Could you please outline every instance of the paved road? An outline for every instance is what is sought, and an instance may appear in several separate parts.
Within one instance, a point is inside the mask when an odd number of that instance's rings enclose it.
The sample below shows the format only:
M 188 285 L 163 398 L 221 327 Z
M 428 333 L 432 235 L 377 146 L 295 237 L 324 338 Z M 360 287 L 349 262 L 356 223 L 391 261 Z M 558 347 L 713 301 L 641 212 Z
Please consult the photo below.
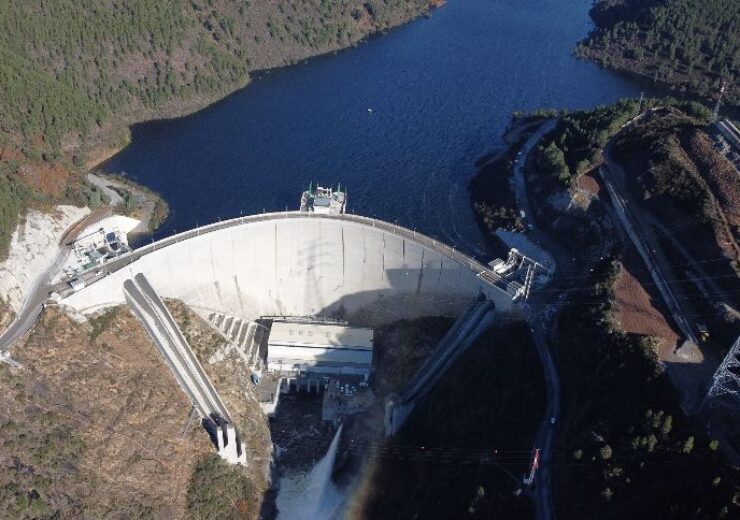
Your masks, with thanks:
M 514 166 L 515 196 L 518 208 L 525 212 L 524 221 L 528 229 L 527 237 L 548 252 L 552 257 L 557 259 L 557 271 L 546 292 L 532 294 L 528 308 L 528 318 L 534 339 L 543 368 L 546 383 L 547 399 L 546 412 L 535 438 L 534 449 L 540 449 L 539 468 L 535 476 L 534 489 L 535 516 L 539 520 L 551 520 L 556 518 L 552 493 L 551 474 L 552 453 L 555 443 L 556 430 L 560 416 L 560 384 L 557 369 L 550 350 L 549 335 L 552 319 L 559 305 L 558 294 L 558 278 L 567 278 L 571 270 L 570 257 L 557 242 L 553 240 L 538 227 L 526 188 L 525 175 L 525 166 L 529 155 L 545 134 L 554 129 L 559 122 L 556 118 L 543 123 L 538 129 L 524 144 Z
M 535 517 L 539 520 L 552 520 L 556 518 L 552 488 L 552 471 L 551 467 L 554 447 L 561 414 L 561 394 L 558 371 L 552 355 L 549 335 L 553 320 L 572 285 L 577 269 L 573 256 L 538 226 L 526 187 L 525 176 L 526 161 L 543 136 L 555 128 L 558 123 L 557 119 L 545 121 L 525 143 L 514 167 L 515 195 L 518 207 L 525 212 L 524 221 L 528 229 L 527 234 L 528 238 L 545 250 L 556 260 L 556 271 L 545 292 L 534 291 L 529 300 L 527 314 L 535 343 L 542 365 L 546 384 L 547 400 L 546 410 L 535 439 L 534 448 L 540 450 L 539 468 L 535 475 L 534 490 Z
M 545 416 L 538 430 L 535 441 L 535 447 L 540 449 L 540 457 L 539 468 L 535 477 L 534 498 L 536 518 L 540 520 L 550 520 L 556 518 L 552 491 L 551 470 L 552 454 L 555 443 L 557 425 L 560 418 L 561 409 L 559 376 L 550 350 L 549 339 L 549 331 L 552 325 L 550 317 L 554 315 L 556 308 L 550 307 L 550 314 L 546 315 L 542 312 L 530 314 L 530 322 L 534 339 L 543 368 L 545 378 L 547 394 L 547 403 Z
M 32 327 L 42 312 L 43 305 L 49 298 L 50 292 L 56 288 L 68 288 L 67 283 L 52 285 L 52 280 L 66 263 L 71 251 L 66 244 L 75 239 L 81 231 L 107 215 L 110 209 L 106 207 L 106 212 L 101 209 L 94 211 L 68 228 L 63 235 L 59 251 L 54 261 L 47 270 L 36 278 L 29 288 L 23 305 L 16 318 L 5 331 L 0 334 L 0 351 L 7 350 L 15 341 Z
M 539 128 L 528 139 L 523 145 L 517 157 L 513 170 L 516 203 L 518 208 L 526 213 L 524 220 L 531 226 L 530 230 L 540 239 L 547 239 L 544 235 L 536 230 L 536 224 L 533 218 L 534 214 L 526 188 L 524 172 L 525 167 L 528 156 L 544 135 L 548 133 L 554 129 L 558 123 L 558 119 L 550 119 L 541 124 Z
M 53 263 L 47 270 L 33 281 L 22 307 L 15 319 L 5 331 L 0 336 L 0 351 L 6 350 L 21 336 L 31 328 L 41 314 L 43 304 L 48 298 L 51 281 L 55 274 L 58 273 L 61 267 L 66 261 L 69 251 L 66 247 L 62 246 Z

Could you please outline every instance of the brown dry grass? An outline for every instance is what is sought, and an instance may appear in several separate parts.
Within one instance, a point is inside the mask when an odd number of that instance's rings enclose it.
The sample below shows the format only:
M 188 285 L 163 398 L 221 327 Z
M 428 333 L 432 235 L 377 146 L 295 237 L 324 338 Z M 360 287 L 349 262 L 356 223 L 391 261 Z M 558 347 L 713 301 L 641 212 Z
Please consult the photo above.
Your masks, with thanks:
M 247 457 L 247 475 L 252 481 L 260 500 L 269 485 L 269 466 L 272 455 L 272 443 L 266 418 L 260 408 L 254 387 L 249 378 L 250 372 L 236 353 L 231 353 L 215 363 L 209 363 L 212 354 L 222 350 L 226 345 L 225 339 L 180 301 L 168 300 L 167 305 L 227 408 L 246 447 Z M 262 504 L 249 508 L 256 513 Z
M 688 147 L 700 168 L 701 172 L 709 185 L 732 230 L 735 240 L 740 240 L 740 184 L 739 173 L 733 164 L 717 150 L 705 132 L 696 130 L 688 141 Z
M 0 515 L 18 518 L 57 515 L 61 518 L 179 518 L 185 516 L 187 488 L 196 459 L 211 450 L 207 436 L 197 427 L 183 437 L 181 433 L 191 407 L 143 329 L 126 308 L 118 308 L 84 326 L 76 323 L 54 308 L 46 310 L 24 345 L 17 347 L 15 355 L 24 368 L 14 371 L 3 367 L 0 385 L 0 427 L 3 433 L 0 448 L 0 465 L 9 470 L 0 472 Z
M 612 287 L 614 302 L 615 317 L 618 322 L 618 328 L 625 332 L 653 337 L 659 340 L 658 357 L 662 360 L 667 359 L 679 340 L 679 335 L 668 322 L 662 312 L 654 302 L 660 302 L 660 295 L 649 293 L 634 273 L 643 266 L 635 259 L 628 259 L 628 265 L 622 264 L 620 271 Z M 656 292 L 653 287 L 651 291 Z

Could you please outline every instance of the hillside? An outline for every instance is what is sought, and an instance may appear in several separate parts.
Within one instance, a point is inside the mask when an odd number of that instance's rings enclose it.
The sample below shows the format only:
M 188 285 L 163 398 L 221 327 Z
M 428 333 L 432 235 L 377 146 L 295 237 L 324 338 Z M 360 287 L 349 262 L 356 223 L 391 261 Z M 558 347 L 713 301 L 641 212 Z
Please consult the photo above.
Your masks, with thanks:
M 525 164 L 525 183 L 534 208 L 526 220 L 551 238 L 561 273 L 548 288 L 532 293 L 532 308 L 551 308 L 552 299 L 563 302 L 554 317 L 549 339 L 559 376 L 562 406 L 553 461 L 553 490 L 558 517 L 596 519 L 649 518 L 737 518 L 740 492 L 737 467 L 726 462 L 723 450 L 733 443 L 719 439 L 718 427 L 707 428 L 701 417 L 686 412 L 695 408 L 717 363 L 740 330 L 727 305 L 713 306 L 718 301 L 734 303 L 738 287 L 731 244 L 737 229 L 737 171 L 717 149 L 706 109 L 698 104 L 667 99 L 646 99 L 642 105 L 633 99 L 586 111 L 542 111 L 513 117 L 516 125 L 558 116 L 559 122 L 533 149 Z M 676 350 L 677 335 L 653 279 L 630 241 L 623 238 L 598 168 L 606 162 L 623 165 L 631 209 L 652 217 L 641 219 L 647 229 L 669 229 L 672 240 L 661 240 L 652 253 L 668 250 L 670 262 L 660 264 L 678 297 L 690 301 L 688 317 L 704 322 L 711 334 L 701 345 L 702 362 L 697 362 L 690 350 Z M 506 209 L 492 214 L 493 227 L 507 225 L 506 215 L 517 215 L 519 208 L 511 193 L 512 157 L 522 146 L 516 142 L 499 163 L 493 161 L 482 167 L 471 187 L 471 200 L 483 199 L 490 207 Z M 691 283 L 689 271 L 707 283 L 701 285 L 709 297 Z M 480 224 L 490 226 L 488 212 L 477 212 Z M 685 259 L 680 249 L 696 260 Z
M 684 414 L 672 388 L 668 375 L 656 357 L 654 338 L 622 332 L 613 319 L 613 287 L 619 266 L 607 259 L 597 265 L 581 291 L 574 293 L 571 301 L 558 316 L 554 334 L 554 349 L 561 377 L 565 415 L 558 437 L 561 449 L 554 479 L 558 517 L 592 519 L 655 518 L 694 518 L 701 519 L 736 518 L 739 511 L 738 469 L 724 461 L 719 444 L 697 420 Z
M 740 3 L 734 0 L 600 0 L 590 12 L 597 26 L 577 48 L 578 55 L 595 60 L 605 67 L 637 75 L 680 93 L 706 98 L 717 94 L 722 80 L 727 82 L 726 103 L 736 109 L 740 107 L 740 33 Z
M 211 452 L 207 436 L 194 427 L 186 436 L 181 434 L 190 410 L 190 403 L 181 391 L 141 326 L 127 310 L 118 308 L 84 326 L 76 323 L 54 308 L 46 311 L 16 355 L 24 367 L 18 370 L 1 365 L 0 434 L 0 518 L 149 518 L 164 515 L 181 518 L 186 510 L 188 485 L 196 460 Z
M 215 453 L 207 435 L 196 419 L 185 431 L 192 406 L 141 325 L 125 307 L 117 307 L 80 325 L 55 308 L 49 307 L 23 344 L 18 346 L 16 356 L 23 366 L 17 370 L 0 363 L 0 465 L 0 518 L 27 519 L 78 518 L 142 519 L 147 518 L 258 518 L 265 483 L 269 444 L 266 422 L 253 399 L 244 398 L 234 407 L 231 393 L 225 397 L 238 416 L 241 430 L 249 435 L 249 469 L 226 465 Z M 212 351 L 224 342 L 179 302 L 171 302 L 196 352 Z M 234 362 L 206 366 L 220 391 L 231 376 Z
M 65 0 L 32 1 L 0 0 L 0 252 L 7 247 L 7 239 L 15 225 L 17 216 L 28 205 L 42 206 L 63 200 L 81 204 L 89 203 L 89 191 L 81 182 L 78 173 L 87 165 L 106 157 L 128 143 L 128 124 L 148 119 L 186 114 L 247 84 L 250 71 L 286 65 L 300 59 L 350 46 L 368 35 L 409 20 L 427 10 L 436 0 L 275 0 L 175 0 L 167 3 L 153 0 L 120 0 L 109 2 Z
M 740 248 L 737 243 L 740 236 L 740 219 L 737 215 L 737 172 L 731 163 L 715 150 L 709 133 L 711 129 L 684 113 L 676 110 L 663 110 L 649 113 L 639 122 L 618 136 L 613 145 L 614 158 L 625 167 L 628 173 L 627 184 L 642 206 L 662 224 L 711 275 L 719 277 L 730 294 L 733 305 L 737 306 L 734 295 L 738 289 L 737 277 L 740 272 Z
M 529 454 L 544 407 L 545 385 L 535 347 L 526 323 L 506 323 L 490 329 L 466 351 L 415 410 L 397 436 L 372 456 L 351 517 L 370 519 L 532 518 L 532 506 L 529 500 L 515 493 L 529 462 Z M 396 333 L 404 330 L 402 322 L 396 331 L 386 329 L 380 340 L 395 345 L 394 339 L 402 339 L 400 345 L 411 346 Z M 392 359 L 396 354 L 384 360 L 381 384 L 389 383 L 387 369 L 406 369 Z M 526 377 L 521 377 L 523 367 L 529 367 Z

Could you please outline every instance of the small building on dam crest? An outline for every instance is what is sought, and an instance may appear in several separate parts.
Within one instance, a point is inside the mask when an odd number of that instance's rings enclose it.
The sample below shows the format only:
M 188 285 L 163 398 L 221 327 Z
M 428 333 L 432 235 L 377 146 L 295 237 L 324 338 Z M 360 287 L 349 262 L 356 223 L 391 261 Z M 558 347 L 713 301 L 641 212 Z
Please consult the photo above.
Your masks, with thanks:
M 225 221 L 170 237 L 127 253 L 106 265 L 107 275 L 87 282 L 83 289 L 62 295 L 59 302 L 73 312 L 91 314 L 110 306 L 124 303 L 123 282 L 142 272 L 162 297 L 180 299 L 204 317 L 216 311 L 251 321 L 264 316 L 323 316 L 343 319 L 355 326 L 373 326 L 403 318 L 413 318 L 426 315 L 457 315 L 471 302 L 483 297 L 494 302 L 499 313 L 516 315 L 521 311 L 506 291 L 507 282 L 488 267 L 425 235 L 384 221 L 346 214 L 319 214 L 298 211 L 256 215 Z

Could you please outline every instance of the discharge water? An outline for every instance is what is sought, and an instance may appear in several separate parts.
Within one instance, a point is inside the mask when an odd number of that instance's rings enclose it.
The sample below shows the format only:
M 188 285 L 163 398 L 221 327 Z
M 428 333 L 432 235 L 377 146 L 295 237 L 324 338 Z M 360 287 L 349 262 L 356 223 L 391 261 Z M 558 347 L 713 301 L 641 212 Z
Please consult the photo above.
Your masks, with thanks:
M 335 517 L 343 499 L 339 491 L 331 481 L 332 474 L 342 430 L 340 425 L 333 439 L 326 454 L 313 468 L 309 473 L 292 474 L 281 479 L 280 488 L 276 501 L 278 509 L 278 520 L 311 520 L 320 519 L 329 520 Z
M 297 208 L 300 194 L 312 179 L 324 184 L 341 183 L 349 189 L 349 211 L 380 218 L 419 230 L 475 255 L 484 254 L 484 242 L 469 203 L 467 183 L 475 171 L 474 160 L 496 146 L 514 111 L 530 111 L 539 107 L 586 108 L 640 94 L 640 86 L 573 56 L 572 49 L 593 27 L 587 13 L 591 0 L 451 0 L 430 15 L 348 50 L 269 73 L 258 74 L 247 88 L 200 112 L 186 118 L 142 124 L 134 127 L 132 144 L 105 164 L 109 171 L 125 173 L 163 195 L 173 211 L 157 238 L 231 216 Z

